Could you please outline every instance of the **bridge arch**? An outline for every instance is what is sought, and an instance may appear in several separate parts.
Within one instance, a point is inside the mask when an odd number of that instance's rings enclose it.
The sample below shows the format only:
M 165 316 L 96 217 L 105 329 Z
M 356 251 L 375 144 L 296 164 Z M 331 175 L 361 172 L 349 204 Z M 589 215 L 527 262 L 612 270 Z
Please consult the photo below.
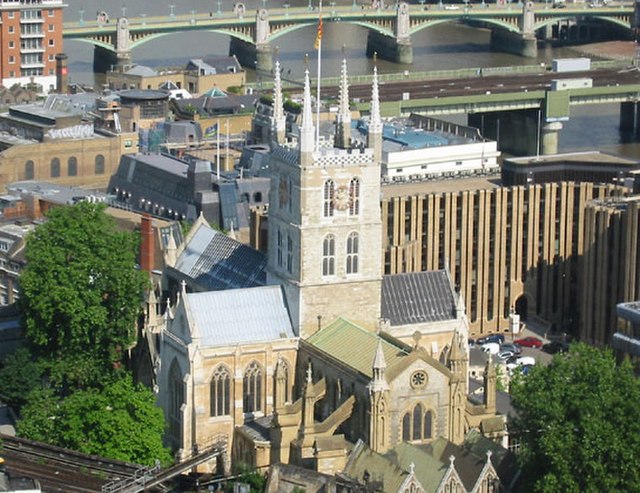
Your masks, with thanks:
M 96 46 L 115 53 L 116 51 L 114 47 L 110 41 L 103 41 L 95 39 L 89 38 L 72 38 L 64 41 L 76 41 L 91 45 Z
M 307 28 L 311 26 L 315 27 L 316 24 L 304 23 L 294 24 L 281 27 L 277 27 L 273 28 L 269 37 L 270 42 L 303 28 Z M 363 27 L 368 30 L 377 32 L 387 37 L 394 38 L 395 36 L 394 32 L 379 25 L 364 21 L 340 20 L 339 23 L 349 24 Z M 322 21 L 326 23 L 338 22 L 328 18 L 328 19 Z
M 182 34 L 178 32 L 165 32 L 161 33 L 155 33 L 138 38 L 131 41 L 130 49 L 136 48 L 150 41 L 173 34 Z M 205 32 L 226 35 L 232 38 L 236 38 L 248 43 L 253 43 L 253 39 L 245 34 L 222 29 L 203 29 L 198 32 Z
M 603 16 L 599 15 L 579 15 L 575 14 L 561 17 L 551 17 L 535 23 L 533 27 L 534 32 L 547 27 L 548 26 L 553 25 L 561 21 L 572 20 L 576 20 L 578 17 L 588 19 L 596 19 L 605 23 L 612 24 L 617 27 L 621 27 L 627 30 L 631 30 L 629 21 L 623 18 Z
M 448 18 L 431 20 L 421 23 L 415 25 L 410 28 L 410 34 L 412 35 L 426 29 L 440 24 L 449 23 L 462 23 L 468 25 L 475 25 L 480 23 L 499 28 L 499 29 L 515 33 L 520 33 L 520 30 L 518 26 L 500 19 L 486 18 L 469 18 L 461 17 L 459 18 Z M 474 21 L 472 23 L 468 21 Z

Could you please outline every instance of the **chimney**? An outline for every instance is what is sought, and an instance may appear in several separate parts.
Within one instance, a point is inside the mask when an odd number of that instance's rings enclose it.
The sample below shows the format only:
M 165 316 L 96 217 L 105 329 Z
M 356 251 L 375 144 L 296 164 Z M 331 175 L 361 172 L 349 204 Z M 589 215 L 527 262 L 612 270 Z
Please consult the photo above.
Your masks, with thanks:
M 140 255 L 140 263 L 141 269 L 147 272 L 151 272 L 153 268 L 154 264 L 155 251 L 154 246 L 154 239 L 152 219 L 148 214 L 143 214 L 141 221 L 141 232 Z
M 64 53 L 60 53 L 55 56 L 56 62 L 56 91 L 60 94 L 68 94 L 68 71 L 67 62 L 68 56 Z

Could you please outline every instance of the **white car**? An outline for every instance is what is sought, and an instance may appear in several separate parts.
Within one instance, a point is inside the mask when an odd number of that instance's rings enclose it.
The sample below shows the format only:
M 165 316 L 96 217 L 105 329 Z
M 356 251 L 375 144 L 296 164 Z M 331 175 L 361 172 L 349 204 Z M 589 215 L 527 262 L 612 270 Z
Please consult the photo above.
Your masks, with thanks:
M 523 366 L 531 366 L 535 365 L 535 359 L 530 356 L 519 356 L 509 360 L 506 365 L 507 371 L 511 371 L 518 367 Z
M 443 8 L 446 10 L 459 10 L 460 8 L 459 6 L 455 5 L 447 5 Z

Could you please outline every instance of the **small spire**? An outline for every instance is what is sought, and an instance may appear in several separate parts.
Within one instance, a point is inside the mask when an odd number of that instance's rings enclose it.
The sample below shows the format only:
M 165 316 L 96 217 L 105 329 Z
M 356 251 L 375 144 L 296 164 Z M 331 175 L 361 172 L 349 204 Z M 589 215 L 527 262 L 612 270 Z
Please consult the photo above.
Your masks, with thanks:
M 372 84 L 372 88 L 371 109 L 369 133 L 382 133 L 382 124 L 381 120 L 380 111 L 379 90 L 378 81 L 377 66 L 374 66 L 374 70 Z
M 315 148 L 315 129 L 313 123 L 313 116 L 311 100 L 311 96 L 309 72 L 308 67 L 305 71 L 302 122 L 300 127 L 299 148 L 301 156 L 300 160 L 302 165 L 306 165 L 311 164 L 312 160 L 311 154 Z
M 284 106 L 282 90 L 281 73 L 281 69 L 279 60 L 276 60 L 275 65 L 273 96 L 273 120 L 272 124 L 275 129 L 277 142 L 282 144 L 283 142 L 286 130 L 286 118 L 284 110 Z
M 349 90 L 347 72 L 347 63 L 346 58 L 343 58 L 340 80 L 339 95 L 339 105 L 338 112 L 336 116 L 336 132 L 335 145 L 339 148 L 346 149 L 350 147 L 351 127 L 351 112 L 349 106 Z
M 382 340 L 378 338 L 378 343 L 374 360 L 373 364 L 373 368 L 378 370 L 382 369 L 386 369 L 386 363 L 382 346 Z
M 306 380 L 308 384 L 311 384 L 312 382 L 312 366 L 310 361 L 306 372 Z
M 230 225 L 230 229 L 227 235 L 228 237 L 232 239 L 237 240 L 237 239 L 234 228 L 234 224 L 233 220 L 231 220 Z

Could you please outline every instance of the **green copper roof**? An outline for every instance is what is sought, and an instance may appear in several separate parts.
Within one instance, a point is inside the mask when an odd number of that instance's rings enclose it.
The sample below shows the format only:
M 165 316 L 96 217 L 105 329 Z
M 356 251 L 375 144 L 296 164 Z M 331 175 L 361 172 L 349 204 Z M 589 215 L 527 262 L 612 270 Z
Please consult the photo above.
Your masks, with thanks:
M 415 446 L 405 442 L 400 442 L 394 449 L 387 454 L 388 457 L 396 462 L 403 470 L 409 470 L 413 463 L 416 477 L 424 489 L 426 493 L 433 493 L 437 492 L 448 469 L 448 464 L 443 463 L 427 452 Z
M 376 353 L 378 342 L 381 339 L 384 356 L 388 370 L 408 355 L 404 349 L 391 343 L 373 332 L 368 331 L 342 318 L 338 318 L 329 325 L 309 337 L 306 342 L 314 346 L 365 375 L 372 378 L 372 366 Z

